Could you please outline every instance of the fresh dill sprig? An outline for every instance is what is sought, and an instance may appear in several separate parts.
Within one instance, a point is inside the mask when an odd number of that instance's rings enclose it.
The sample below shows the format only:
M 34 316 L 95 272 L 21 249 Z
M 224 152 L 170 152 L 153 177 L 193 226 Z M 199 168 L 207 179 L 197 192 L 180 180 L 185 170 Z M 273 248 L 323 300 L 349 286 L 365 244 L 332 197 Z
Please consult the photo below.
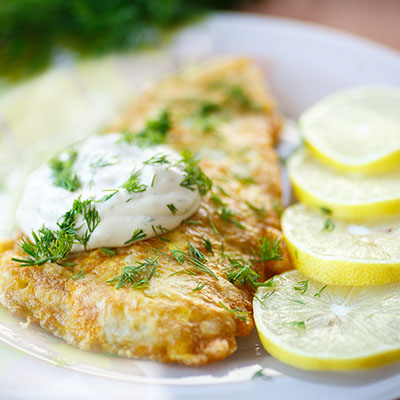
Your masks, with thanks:
M 283 261 L 283 253 L 281 249 L 281 240 L 271 234 L 268 236 L 264 236 L 259 240 L 257 252 L 258 260 L 259 262 L 263 262 L 272 260 L 279 261 Z
M 226 87 L 226 92 L 228 99 L 241 108 L 251 111 L 261 111 L 261 106 L 257 104 L 250 98 L 242 87 L 237 85 L 234 85 Z
M 156 154 L 149 159 L 143 162 L 143 164 L 153 166 L 160 165 L 171 164 L 171 163 L 168 158 L 168 155 L 164 154 Z
M 128 244 L 136 241 L 139 240 L 146 238 L 146 235 L 142 229 L 138 228 L 134 230 L 131 238 L 125 242 L 124 243 L 124 244 Z
M 218 185 L 215 186 L 216 188 L 222 195 L 227 196 L 228 196 L 228 194 L 225 190 L 225 189 Z
M 75 280 L 83 279 L 85 276 L 85 272 L 82 268 L 80 271 L 76 271 L 74 276 L 70 277 L 70 279 Z
M 320 290 L 314 294 L 314 297 L 319 297 L 319 298 L 321 297 L 321 293 L 327 288 L 327 285 L 323 285 L 325 286 L 322 286 Z
M 215 226 L 214 222 L 213 222 L 212 218 L 208 213 L 207 215 L 208 221 L 213 232 L 217 235 L 219 235 L 219 232 Z
M 183 264 L 185 260 L 186 256 L 186 253 L 184 251 L 177 249 L 172 249 L 171 252 L 176 261 L 180 264 Z
M 63 263 L 67 258 L 71 251 L 74 244 L 79 244 L 83 245 L 85 250 L 91 235 L 100 222 L 100 217 L 98 212 L 92 204 L 92 199 L 82 201 L 80 197 L 74 200 L 71 210 L 65 213 L 57 224 L 59 229 L 53 231 L 44 226 L 36 232 L 32 232 L 33 241 L 24 238 L 18 245 L 27 256 L 23 259 L 13 258 L 12 260 L 20 263 L 23 267 L 27 266 L 42 265 L 48 261 L 57 263 L 61 265 L 69 266 Z M 83 225 L 77 226 L 77 220 L 80 215 L 83 219 L 86 229 L 82 235 L 77 232 Z
M 251 184 L 255 184 L 256 182 L 253 177 L 240 174 L 236 173 L 232 175 L 235 176 L 233 177 L 241 183 L 247 185 Z
M 237 308 L 238 309 L 231 309 L 223 303 L 220 301 L 218 304 L 231 314 L 236 318 L 244 322 L 245 322 L 250 313 L 249 311 Z
M 234 284 L 238 283 L 242 285 L 251 285 L 255 289 L 259 287 L 275 287 L 275 282 L 271 279 L 265 282 L 257 282 L 260 276 L 257 272 L 252 269 L 252 263 L 246 263 L 242 258 L 236 258 L 228 257 L 229 262 L 231 266 L 229 270 L 226 274 L 229 281 Z
M 185 177 L 179 185 L 193 191 L 197 188 L 201 196 L 206 195 L 208 191 L 212 188 L 212 182 L 210 178 L 208 178 L 198 165 L 199 161 L 195 159 L 191 153 L 187 151 L 181 153 L 182 158 L 178 164 L 182 165 L 185 173 Z
M 202 290 L 207 284 L 205 283 L 198 283 L 196 287 L 192 290 L 193 292 Z
M 213 255 L 214 255 L 213 248 L 212 250 L 212 245 L 210 240 L 205 238 L 202 236 L 201 236 L 204 247 Z
M 168 242 L 170 241 L 167 235 L 167 234 L 169 231 L 168 229 L 163 227 L 160 225 L 156 226 L 156 227 L 152 225 L 152 229 L 154 233 L 159 239 L 163 241 Z M 158 233 L 157 231 L 158 228 Z
M 251 210 L 259 217 L 265 217 L 267 214 L 267 212 L 264 206 L 260 207 L 255 206 L 255 205 L 248 201 L 245 201 L 246 204 L 249 208 Z
M 96 202 L 105 202 L 112 198 L 115 195 L 120 191 L 117 189 L 111 189 L 109 190 L 102 190 L 106 192 L 108 191 L 111 192 L 100 199 L 95 201 Z
M 178 210 L 175 205 L 171 203 L 172 204 L 167 204 L 167 206 L 170 211 L 172 215 L 176 215 L 176 214 Z
M 112 279 L 107 282 L 109 283 L 117 285 L 117 289 L 124 287 L 130 287 L 134 289 L 140 289 L 148 286 L 151 278 L 155 275 L 157 268 L 159 265 L 158 258 L 148 258 L 142 261 L 136 263 L 136 265 L 128 266 L 123 267 L 121 274 L 116 276 Z
M 133 193 L 137 193 L 144 192 L 147 188 L 146 184 L 141 184 L 140 181 L 141 170 L 133 170 L 129 178 L 128 179 L 121 187 L 126 189 L 128 192 Z
M 223 220 L 232 224 L 241 229 L 246 229 L 244 225 L 236 218 L 237 213 L 225 206 L 220 209 L 218 213 L 222 220 Z
M 196 248 L 190 243 L 188 244 L 189 252 L 190 256 L 187 259 L 188 262 L 191 263 L 195 270 L 206 273 L 218 280 L 218 277 L 204 264 L 208 261 L 207 260 L 203 253 Z
M 184 264 L 186 260 L 186 262 L 192 265 L 193 269 L 197 272 L 195 272 L 189 269 L 186 269 L 173 273 L 173 275 L 184 272 L 184 273 L 195 274 L 198 272 L 202 272 L 207 274 L 218 280 L 218 278 L 213 271 L 206 266 L 207 259 L 203 253 L 195 247 L 189 242 L 188 245 L 188 251 L 183 251 L 179 249 L 174 249 L 171 251 L 174 258 L 180 264 Z
M 202 221 L 189 220 L 185 220 L 184 223 L 191 225 L 202 225 Z
M 321 207 L 320 210 L 323 214 L 327 216 L 327 218 L 324 222 L 324 224 L 322 230 L 327 231 L 332 231 L 335 227 L 335 223 L 333 219 L 331 218 L 332 214 L 332 210 L 328 208 L 324 207 Z
M 272 207 L 278 216 L 281 216 L 283 212 L 283 208 L 281 204 L 278 202 L 273 200 L 272 203 Z
M 222 199 L 217 194 L 213 193 L 211 193 L 210 198 L 211 200 L 216 206 L 221 207 L 226 206 L 226 203 L 222 201 Z
M 165 141 L 167 134 L 171 127 L 170 114 L 166 111 L 162 111 L 157 118 L 147 121 L 145 128 L 141 131 L 137 133 L 123 132 L 123 137 L 118 141 L 121 143 L 130 143 L 128 144 L 136 143 L 140 147 L 148 147 L 162 144 Z
M 101 248 L 102 251 L 105 255 L 110 256 L 110 257 L 115 255 L 115 251 L 109 248 Z
M 63 153 L 63 154 L 53 158 L 49 161 L 49 166 L 52 172 L 53 181 L 55 186 L 60 187 L 68 191 L 73 192 L 80 188 L 81 184 L 76 173 L 74 172 L 73 167 L 74 164 L 78 155 L 77 151 L 72 150 L 67 153 Z M 65 155 L 65 159 L 60 158 Z
M 304 281 L 299 281 L 297 284 L 297 286 L 294 286 L 293 289 L 300 292 L 301 295 L 303 295 L 307 292 L 309 283 L 309 280 L 302 280 Z
M 282 323 L 287 326 L 294 327 L 302 329 L 306 329 L 306 326 L 304 321 L 292 321 L 288 322 Z

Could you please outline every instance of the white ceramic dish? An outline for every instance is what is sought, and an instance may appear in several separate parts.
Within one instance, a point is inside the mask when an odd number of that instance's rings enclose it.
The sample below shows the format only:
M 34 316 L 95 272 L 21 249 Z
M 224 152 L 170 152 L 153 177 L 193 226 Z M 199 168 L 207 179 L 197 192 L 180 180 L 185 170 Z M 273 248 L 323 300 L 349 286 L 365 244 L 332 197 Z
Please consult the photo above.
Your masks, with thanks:
M 0 195 L 0 232 L 5 235 L 12 221 L 13 209 L 22 182 L 26 173 L 51 151 L 57 150 L 99 128 L 116 114 L 138 88 L 151 79 L 175 69 L 181 64 L 219 55 L 233 54 L 251 56 L 261 66 L 284 115 L 295 119 L 302 110 L 329 93 L 346 87 L 369 84 L 400 86 L 400 56 L 395 52 L 375 44 L 343 33 L 288 20 L 222 12 L 184 30 L 176 36 L 168 48 L 156 53 L 107 58 L 78 64 L 63 61 L 58 67 L 32 82 L 4 90 L 0 97 L 0 176 L 4 179 L 6 194 Z M 54 399 L 151 398 L 202 398 L 235 399 L 260 396 L 276 399 L 302 398 L 313 399 L 391 399 L 400 396 L 400 365 L 392 365 L 378 370 L 356 373 L 336 374 L 299 371 L 284 365 L 270 357 L 261 347 L 256 333 L 240 340 L 238 353 L 221 362 L 200 368 L 190 368 L 147 361 L 139 361 L 81 351 L 68 346 L 58 339 L 33 326 L 23 328 L 20 321 L 0 308 L 0 340 L 6 344 L 0 346 L 0 398 Z

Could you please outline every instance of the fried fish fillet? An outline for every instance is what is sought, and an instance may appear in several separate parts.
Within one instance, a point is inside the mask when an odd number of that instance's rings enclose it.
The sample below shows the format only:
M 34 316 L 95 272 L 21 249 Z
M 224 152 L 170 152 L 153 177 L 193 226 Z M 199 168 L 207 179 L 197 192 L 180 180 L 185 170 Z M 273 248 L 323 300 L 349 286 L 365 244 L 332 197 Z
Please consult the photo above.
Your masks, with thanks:
M 285 251 L 281 244 L 282 260 L 260 261 L 257 257 L 261 237 L 280 239 L 279 207 L 281 195 L 279 162 L 273 147 L 278 135 L 280 121 L 271 99 L 265 91 L 263 80 L 258 70 L 248 60 L 235 58 L 216 61 L 188 69 L 149 88 L 131 105 L 110 131 L 140 131 L 146 122 L 162 110 L 168 110 L 172 124 L 165 143 L 178 150 L 188 149 L 198 154 L 201 168 L 213 181 L 213 190 L 205 196 L 197 213 L 163 238 L 156 237 L 115 250 L 115 255 L 109 256 L 99 249 L 70 256 L 75 267 L 63 267 L 49 262 L 41 266 L 22 267 L 10 258 L 24 256 L 17 244 L 20 237 L 1 242 L 0 301 L 12 314 L 28 318 L 73 345 L 85 350 L 94 350 L 138 358 L 146 358 L 195 366 L 226 358 L 236 350 L 236 336 L 246 336 L 253 328 L 252 307 L 253 287 L 242 282 L 229 280 L 227 274 L 232 268 L 232 260 L 239 259 L 250 263 L 262 280 L 291 268 Z M 118 288 L 110 282 L 124 267 L 150 257 L 158 257 L 159 267 L 146 288 L 137 289 L 127 286 Z M 205 258 L 206 269 L 199 269 L 191 260 L 174 257 L 174 250 L 198 249 Z

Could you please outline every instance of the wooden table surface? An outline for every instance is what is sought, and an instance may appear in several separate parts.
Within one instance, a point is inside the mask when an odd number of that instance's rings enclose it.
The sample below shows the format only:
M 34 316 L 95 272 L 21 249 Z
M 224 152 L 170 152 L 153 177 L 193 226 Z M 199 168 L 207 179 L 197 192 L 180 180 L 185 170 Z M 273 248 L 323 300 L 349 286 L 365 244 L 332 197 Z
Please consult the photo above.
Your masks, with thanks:
M 241 7 L 241 10 L 246 11 L 269 15 L 287 17 L 316 23 L 336 28 L 368 38 L 386 45 L 398 50 L 400 50 L 400 0 L 262 0 L 254 1 L 250 0 Z

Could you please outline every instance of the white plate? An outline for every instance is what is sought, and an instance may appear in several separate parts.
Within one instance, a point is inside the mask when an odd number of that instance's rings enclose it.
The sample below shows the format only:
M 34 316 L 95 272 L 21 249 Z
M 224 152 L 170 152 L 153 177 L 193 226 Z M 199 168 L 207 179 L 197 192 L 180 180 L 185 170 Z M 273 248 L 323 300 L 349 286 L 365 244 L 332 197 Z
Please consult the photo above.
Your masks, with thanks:
M 345 87 L 368 84 L 385 84 L 400 87 L 400 56 L 395 52 L 367 41 L 338 32 L 294 21 L 230 13 L 217 14 L 179 33 L 165 50 L 155 53 L 106 58 L 79 64 L 63 61 L 58 67 L 32 82 L 6 89 L 0 98 L 0 161 L 6 187 L 13 196 L 0 196 L 0 228 L 4 235 L 12 221 L 14 203 L 25 174 L 52 150 L 59 149 L 97 129 L 112 118 L 134 93 L 151 79 L 175 69 L 181 64 L 223 54 L 249 55 L 261 66 L 283 113 L 290 118 L 296 118 L 301 111 L 323 96 Z M 239 350 L 226 360 L 200 368 L 191 368 L 146 361 L 140 361 L 81 351 L 73 348 L 36 327 L 22 328 L 20 320 L 9 316 L 4 309 L 0 309 L 0 339 L 8 345 L 0 345 L 0 398 L 64 399 L 133 398 L 205 398 L 232 399 L 248 397 L 327 399 L 389 399 L 400 395 L 400 365 L 394 365 L 374 371 L 342 374 L 305 372 L 288 367 L 270 357 L 260 346 L 256 333 L 239 341 Z M 262 369 L 264 377 L 251 378 Z M 55 369 L 49 362 L 62 367 Z

